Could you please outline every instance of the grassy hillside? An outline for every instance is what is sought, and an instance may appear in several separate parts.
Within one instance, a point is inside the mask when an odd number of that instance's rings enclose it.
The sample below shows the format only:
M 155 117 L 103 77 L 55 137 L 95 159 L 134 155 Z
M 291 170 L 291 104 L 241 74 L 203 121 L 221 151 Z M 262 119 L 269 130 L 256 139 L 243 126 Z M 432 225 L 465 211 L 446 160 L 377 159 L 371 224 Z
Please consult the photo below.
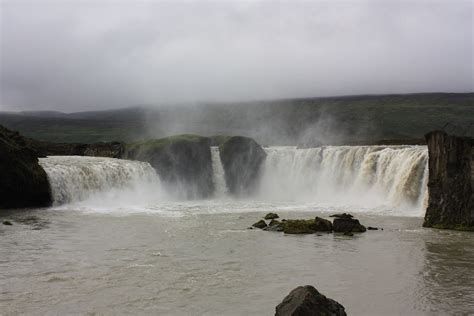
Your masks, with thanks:
M 422 138 L 425 133 L 431 130 L 443 128 L 447 122 L 452 124 L 447 128 L 449 132 L 474 136 L 474 125 L 469 127 L 474 121 L 474 93 L 427 93 L 425 94 L 351 96 L 337 97 L 295 99 L 222 104 L 204 104 L 189 106 L 135 108 L 107 111 L 71 113 L 73 114 L 36 112 L 16 113 L 0 113 L 0 124 L 23 133 L 24 135 L 42 140 L 61 142 L 131 141 L 143 138 L 158 137 L 187 133 L 209 136 L 216 135 L 240 135 L 252 137 L 265 144 L 328 143 L 338 144 L 360 142 L 373 142 L 380 139 L 403 139 Z

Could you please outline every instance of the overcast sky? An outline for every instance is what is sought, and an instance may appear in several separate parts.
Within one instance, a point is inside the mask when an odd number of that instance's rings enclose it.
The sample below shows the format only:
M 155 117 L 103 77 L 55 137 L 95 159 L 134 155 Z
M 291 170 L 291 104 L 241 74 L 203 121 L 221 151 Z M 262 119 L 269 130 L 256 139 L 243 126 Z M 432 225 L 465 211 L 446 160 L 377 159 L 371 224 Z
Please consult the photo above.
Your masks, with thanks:
M 473 91 L 473 0 L 410 0 L 293 1 L 197 1 L 100 1 L 63 0 L 49 1 L 1 0 L 1 110 L 51 110 L 72 111 L 111 108 L 135 105 L 211 101 L 226 101 L 354 94 L 426 92 L 431 91 L 462 92 Z

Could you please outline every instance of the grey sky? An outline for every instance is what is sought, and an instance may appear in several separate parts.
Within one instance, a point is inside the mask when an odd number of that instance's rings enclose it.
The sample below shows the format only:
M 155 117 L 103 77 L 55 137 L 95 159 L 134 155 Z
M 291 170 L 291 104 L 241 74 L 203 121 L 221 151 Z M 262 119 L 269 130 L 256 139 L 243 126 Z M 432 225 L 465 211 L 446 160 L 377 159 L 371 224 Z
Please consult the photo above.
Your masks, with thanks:
M 425 1 L 366 0 L 338 1 L 266 1 L 174 2 L 152 1 L 40 1 L 7 0 L 1 2 L 1 110 L 45 109 L 71 111 L 112 108 L 134 105 L 208 101 L 225 101 L 350 94 L 424 92 L 432 91 L 465 92 L 473 90 L 473 0 Z

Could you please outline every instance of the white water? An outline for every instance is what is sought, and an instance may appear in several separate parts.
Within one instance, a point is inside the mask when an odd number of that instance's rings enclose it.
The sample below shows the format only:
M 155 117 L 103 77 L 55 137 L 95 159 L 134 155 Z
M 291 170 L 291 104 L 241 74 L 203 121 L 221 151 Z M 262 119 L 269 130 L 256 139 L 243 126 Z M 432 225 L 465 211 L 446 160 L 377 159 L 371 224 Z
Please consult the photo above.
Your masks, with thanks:
M 320 205 L 343 206 L 350 206 L 356 208 L 402 209 L 422 215 L 425 200 L 427 177 L 427 149 L 423 146 L 329 146 L 322 148 L 297 149 L 293 147 L 272 147 L 266 149 L 267 156 L 264 166 L 259 194 L 259 198 L 287 201 L 315 202 Z
M 40 164 L 46 171 L 50 184 L 55 205 L 85 201 L 91 204 L 105 206 L 123 204 L 121 205 L 136 203 L 145 200 L 149 203 L 149 197 L 154 196 L 156 201 L 164 194 L 158 176 L 149 163 L 109 158 L 69 156 L 54 156 L 46 158 L 40 158 Z
M 213 172 L 213 181 L 215 190 L 213 195 L 217 198 L 221 198 L 226 196 L 227 192 L 224 169 L 221 161 L 220 156 L 219 147 L 211 147 L 211 152 Z
M 67 205 L 60 208 L 74 208 L 115 212 L 119 209 L 126 212 L 145 212 L 160 213 L 173 216 L 180 216 L 187 212 L 198 213 L 251 212 L 264 210 L 283 211 L 287 210 L 304 211 L 339 211 L 376 213 L 396 215 L 421 216 L 424 212 L 427 198 L 427 149 L 423 146 L 329 146 L 322 148 L 298 149 L 294 147 L 274 147 L 266 148 L 267 157 L 262 170 L 262 178 L 255 196 L 247 199 L 234 199 L 228 196 L 225 181 L 224 172 L 217 147 L 211 148 L 215 192 L 214 199 L 188 201 L 171 198 L 173 192 L 166 193 L 153 168 L 147 163 L 108 158 L 86 157 L 52 157 L 40 159 L 40 163 L 46 171 L 51 183 L 55 205 Z

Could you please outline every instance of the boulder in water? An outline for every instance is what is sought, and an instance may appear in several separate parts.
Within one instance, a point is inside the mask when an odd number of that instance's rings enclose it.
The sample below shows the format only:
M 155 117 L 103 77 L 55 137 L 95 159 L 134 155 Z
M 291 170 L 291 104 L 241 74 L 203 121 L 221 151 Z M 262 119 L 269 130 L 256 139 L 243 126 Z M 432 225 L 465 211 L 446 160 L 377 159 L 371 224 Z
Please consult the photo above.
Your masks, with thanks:
M 211 196 L 214 191 L 212 162 L 209 138 L 196 135 L 180 135 L 159 139 L 155 139 L 129 144 L 126 147 L 123 158 L 148 162 L 156 169 L 162 181 L 175 187 L 176 191 L 184 194 L 186 198 L 203 198 Z
M 314 219 L 305 220 L 301 219 L 301 220 L 297 219 L 299 220 L 288 220 L 282 223 L 283 232 L 286 234 L 311 234 L 316 232 L 315 221 Z
M 262 147 L 254 140 L 250 138 L 239 136 L 235 136 L 230 138 L 219 146 L 220 155 L 224 171 L 225 171 L 225 179 L 229 192 L 234 195 L 248 195 L 254 192 L 260 178 L 260 169 L 266 157 L 266 154 Z
M 361 225 L 359 221 L 359 220 L 351 218 L 335 218 L 333 222 L 333 228 L 334 232 L 352 233 L 355 232 L 365 232 L 366 230 L 365 226 Z
M 268 226 L 264 228 L 264 230 L 269 231 L 274 231 L 279 232 L 283 231 L 283 227 L 282 222 L 278 221 L 279 220 L 272 219 L 268 225 Z
M 312 286 L 307 285 L 298 287 L 291 291 L 276 308 L 275 316 L 322 316 L 327 315 L 342 316 L 346 316 L 345 308 L 339 303 L 327 297 L 320 293 Z
M 263 229 L 267 227 L 267 225 L 265 221 L 263 220 L 259 220 L 259 221 L 253 224 L 252 226 L 258 228 Z
M 0 208 L 44 207 L 51 205 L 52 201 L 50 187 L 47 176 L 45 172 L 38 162 L 38 152 L 30 146 L 26 138 L 22 137 L 19 133 L 11 131 L 0 125 Z
M 321 232 L 325 231 L 329 232 L 333 230 L 333 226 L 331 222 L 331 221 L 318 217 L 316 217 L 314 223 L 314 229 L 317 231 Z
M 271 213 L 266 214 L 264 218 L 266 220 L 271 220 L 279 218 L 278 214 L 270 212 Z
M 13 225 L 10 221 L 6 220 L 5 220 L 2 222 L 3 224 L 4 225 L 10 226 Z

